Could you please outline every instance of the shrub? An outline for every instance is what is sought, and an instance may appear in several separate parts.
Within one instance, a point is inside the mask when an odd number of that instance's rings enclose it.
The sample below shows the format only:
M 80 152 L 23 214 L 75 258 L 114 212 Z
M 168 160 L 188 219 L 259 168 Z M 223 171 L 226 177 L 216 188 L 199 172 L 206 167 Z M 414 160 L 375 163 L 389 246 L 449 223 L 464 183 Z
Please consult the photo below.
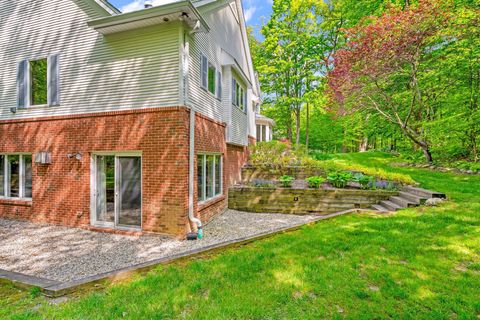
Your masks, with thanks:
M 268 180 L 258 179 L 253 179 L 250 183 L 251 186 L 258 188 L 275 188 L 276 186 L 274 182 Z
M 308 183 L 308 187 L 311 188 L 317 189 L 320 188 L 321 184 L 326 180 L 324 177 L 318 176 L 307 177 L 306 182 Z
M 286 175 L 279 177 L 279 180 L 282 186 L 286 188 L 290 188 L 292 185 L 293 180 L 294 182 L 294 178 L 290 176 Z
M 365 175 L 361 173 L 358 173 L 354 175 L 353 180 L 359 183 L 362 189 L 368 189 L 374 180 L 374 177 Z
M 352 180 L 353 176 L 351 172 L 332 172 L 328 174 L 327 179 L 332 185 L 333 186 L 337 188 L 344 188 L 347 186 L 348 182 Z

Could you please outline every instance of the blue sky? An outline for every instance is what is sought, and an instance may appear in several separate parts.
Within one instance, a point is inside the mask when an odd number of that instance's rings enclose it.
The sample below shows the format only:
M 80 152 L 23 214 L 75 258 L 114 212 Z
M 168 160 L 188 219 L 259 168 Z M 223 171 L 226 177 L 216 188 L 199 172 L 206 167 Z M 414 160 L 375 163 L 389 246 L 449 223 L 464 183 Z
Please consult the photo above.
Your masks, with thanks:
M 270 15 L 273 0 L 242 0 L 244 5 L 245 15 L 247 24 L 255 27 L 256 31 L 258 31 L 261 25 L 265 23 Z M 119 9 L 123 11 L 131 11 L 136 10 L 143 7 L 144 0 L 109 0 L 109 2 Z M 166 2 L 170 2 L 172 0 L 153 0 L 153 5 L 159 5 Z

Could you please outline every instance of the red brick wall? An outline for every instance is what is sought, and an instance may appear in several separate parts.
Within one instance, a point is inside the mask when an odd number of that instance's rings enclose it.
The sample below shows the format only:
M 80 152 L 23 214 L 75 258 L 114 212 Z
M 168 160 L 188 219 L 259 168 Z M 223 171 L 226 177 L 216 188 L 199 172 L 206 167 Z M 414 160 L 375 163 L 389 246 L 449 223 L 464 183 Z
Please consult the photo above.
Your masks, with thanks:
M 34 154 L 41 151 L 51 151 L 53 161 L 51 165 L 33 165 L 33 201 L 17 205 L 19 201 L 0 200 L 0 217 L 38 221 L 71 226 L 90 226 L 90 156 L 93 151 L 142 151 L 143 223 L 143 230 L 147 231 L 174 234 L 183 234 L 187 228 L 188 184 L 188 111 L 184 108 L 169 108 L 60 117 L 17 121 L 0 121 L 0 135 L 2 139 L 0 146 L 0 152 L 26 152 Z M 83 153 L 83 160 L 67 159 L 67 153 Z
M 0 217 L 27 220 L 79 227 L 90 227 L 90 171 L 91 155 L 96 151 L 138 151 L 142 153 L 142 231 L 182 235 L 191 228 L 188 222 L 188 161 L 189 139 L 189 111 L 181 106 L 168 108 L 113 112 L 12 121 L 0 121 L 0 152 L 24 152 L 33 154 L 43 151 L 51 152 L 53 163 L 49 165 L 33 165 L 33 200 L 29 202 L 0 199 Z M 197 178 L 195 157 L 195 212 L 205 223 L 226 209 L 228 187 L 239 180 L 240 169 L 246 161 L 248 148 L 226 144 L 224 124 L 197 113 L 195 129 L 195 153 L 214 152 L 223 154 L 223 195 L 198 206 L 196 187 Z M 67 159 L 68 153 L 83 153 L 83 160 Z
M 197 113 L 195 123 L 195 154 L 202 153 L 220 153 L 225 156 L 226 151 L 225 124 L 213 120 Z M 223 185 L 223 195 L 219 197 L 198 205 L 197 184 L 197 160 L 195 156 L 195 188 L 194 197 L 195 211 L 197 215 L 205 224 L 215 216 L 223 212 L 227 206 L 227 192 L 228 186 L 226 185 L 225 172 L 224 170 Z M 225 157 L 223 157 L 224 165 L 225 168 Z

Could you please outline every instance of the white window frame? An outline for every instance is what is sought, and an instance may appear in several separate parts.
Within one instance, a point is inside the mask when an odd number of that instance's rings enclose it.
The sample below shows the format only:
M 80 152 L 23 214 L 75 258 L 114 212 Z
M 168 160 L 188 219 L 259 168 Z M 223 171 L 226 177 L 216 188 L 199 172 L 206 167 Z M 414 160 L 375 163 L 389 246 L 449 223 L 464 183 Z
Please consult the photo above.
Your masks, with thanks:
M 4 157 L 3 161 L 4 163 L 4 178 L 2 182 L 4 187 L 4 194 L 0 195 L 0 199 L 19 200 L 24 200 L 31 201 L 33 197 L 25 197 L 25 156 L 30 156 L 32 160 L 32 171 L 33 169 L 33 155 L 29 153 L 2 153 L 0 155 Z M 11 197 L 10 194 L 11 191 L 9 178 L 8 178 L 10 174 L 9 170 L 8 159 L 9 156 L 19 156 L 19 197 Z M 32 183 L 33 181 L 33 175 L 32 177 Z M 32 187 L 33 189 L 33 182 Z
M 232 75 L 232 105 L 237 107 L 240 110 L 245 113 L 246 113 L 247 109 L 247 91 L 245 87 L 240 83 L 234 75 Z M 235 90 L 233 90 L 233 87 L 235 87 Z
M 198 196 L 198 203 L 201 204 L 205 203 L 217 198 L 221 197 L 223 194 L 223 154 L 219 153 L 207 153 L 201 152 L 197 154 L 197 160 L 198 162 L 198 157 L 203 156 L 202 177 L 202 182 L 197 180 L 197 184 L 202 183 L 202 197 Z M 206 197 L 207 192 L 206 175 L 207 161 L 207 156 L 214 156 L 213 165 L 214 163 L 213 178 L 212 182 L 213 186 L 213 196 L 209 198 Z M 217 155 L 221 161 L 219 161 L 220 167 L 220 191 L 217 193 L 216 187 L 217 175 L 216 169 L 217 161 Z M 198 171 L 198 164 L 197 169 Z M 198 191 L 198 185 L 197 188 Z
M 213 96 L 219 100 L 221 100 L 222 85 L 221 81 L 222 75 L 219 69 L 215 65 L 205 54 L 201 53 L 200 58 L 201 61 L 200 66 L 200 87 Z M 214 77 L 213 92 L 209 89 L 210 85 L 209 77 L 210 69 L 213 69 L 214 73 Z M 205 82 L 205 86 L 204 84 L 203 77 L 206 77 Z M 206 67 L 206 74 L 204 68 L 204 62 Z

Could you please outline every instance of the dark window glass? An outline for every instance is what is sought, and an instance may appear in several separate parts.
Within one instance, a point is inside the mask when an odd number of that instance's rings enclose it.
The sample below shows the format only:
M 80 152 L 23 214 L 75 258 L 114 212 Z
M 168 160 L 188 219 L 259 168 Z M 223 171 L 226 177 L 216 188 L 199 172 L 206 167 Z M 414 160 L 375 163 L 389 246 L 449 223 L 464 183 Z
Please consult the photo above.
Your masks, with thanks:
M 216 69 L 211 65 L 209 65 L 208 70 L 208 91 L 212 93 L 213 94 L 215 94 L 216 82 Z
M 28 155 L 25 155 L 24 157 L 23 155 L 25 172 L 24 175 L 25 179 L 24 186 L 24 191 L 25 189 L 24 196 L 26 198 L 32 198 L 32 156 Z
M 30 61 L 31 97 L 31 105 L 42 105 L 47 104 L 47 59 L 38 60 Z
M 213 197 L 214 195 L 214 156 L 209 154 L 206 158 L 206 198 L 208 199 Z
M 2 155 L 0 155 L 0 196 L 5 196 L 5 192 L 4 188 L 5 184 L 5 160 L 4 162 L 5 157 Z
M 197 158 L 197 187 L 198 201 L 202 201 L 205 200 L 204 193 L 203 194 L 204 184 L 204 177 L 203 173 L 204 161 L 204 155 L 198 155 Z
M 262 125 L 262 141 L 267 141 L 266 128 L 266 126 L 264 125 Z
M 222 169 L 221 171 L 222 165 L 221 160 L 221 156 L 217 155 L 216 157 L 215 155 L 215 195 L 220 195 L 222 192 L 221 188 L 222 174 Z
M 256 125 L 256 133 L 257 141 L 261 141 L 261 127 L 260 125 Z
M 9 196 L 12 197 L 19 197 L 20 195 L 20 156 L 18 155 L 10 155 L 7 157 L 8 161 L 8 170 L 9 176 L 8 174 L 9 188 Z

